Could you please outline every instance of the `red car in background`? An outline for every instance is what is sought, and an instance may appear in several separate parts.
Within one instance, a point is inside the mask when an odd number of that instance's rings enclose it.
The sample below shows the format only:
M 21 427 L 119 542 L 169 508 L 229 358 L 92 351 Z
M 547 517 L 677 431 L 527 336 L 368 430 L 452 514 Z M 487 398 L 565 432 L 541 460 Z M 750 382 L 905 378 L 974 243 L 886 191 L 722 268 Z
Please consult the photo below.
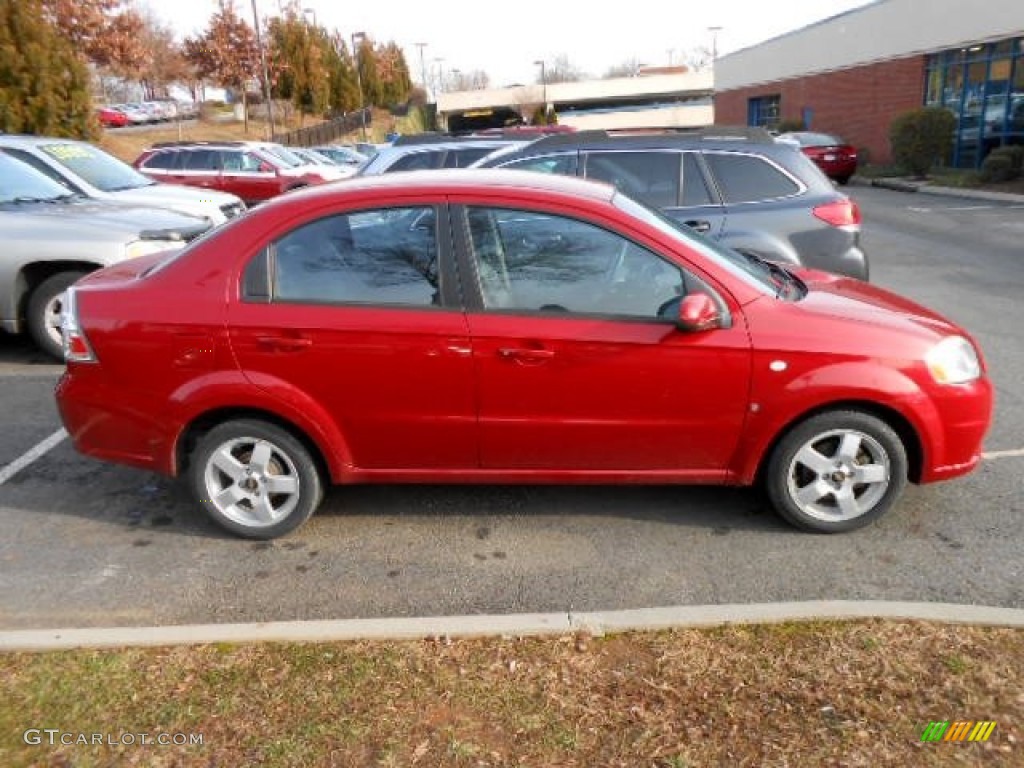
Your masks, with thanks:
M 143 152 L 132 164 L 137 170 L 157 182 L 180 184 L 218 190 L 236 195 L 250 206 L 295 189 L 342 179 L 350 172 L 339 167 L 309 164 L 292 153 L 284 146 L 268 142 L 240 141 L 211 142 L 207 141 L 176 141 L 157 144 Z
M 917 304 L 860 280 L 806 269 L 790 269 L 727 249 L 599 182 L 515 170 L 427 170 L 358 178 L 285 195 L 224 224 L 180 251 L 132 259 L 89 275 L 66 292 L 62 326 L 67 369 L 55 392 L 62 419 L 78 451 L 98 458 L 189 479 L 195 499 L 218 525 L 241 536 L 267 540 L 294 530 L 315 511 L 329 483 L 559 483 L 763 485 L 776 511 L 798 527 L 827 534 L 864 526 L 893 506 L 908 481 L 928 483 L 962 475 L 977 467 L 992 411 L 992 386 L 976 345 L 962 328 Z
M 797 144 L 805 154 L 817 164 L 827 176 L 844 186 L 857 170 L 857 150 L 835 135 L 815 132 L 790 132 L 779 135 L 776 139 Z
M 124 113 L 112 108 L 106 107 L 96 109 L 96 114 L 99 121 L 104 127 L 122 127 L 129 124 L 129 118 Z

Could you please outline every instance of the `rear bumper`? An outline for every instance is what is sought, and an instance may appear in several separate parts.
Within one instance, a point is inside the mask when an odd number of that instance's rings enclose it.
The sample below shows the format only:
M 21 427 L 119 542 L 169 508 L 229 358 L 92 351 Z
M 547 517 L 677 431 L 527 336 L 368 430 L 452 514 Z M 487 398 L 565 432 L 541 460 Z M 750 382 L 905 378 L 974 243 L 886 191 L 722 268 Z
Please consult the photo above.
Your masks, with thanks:
M 138 467 L 171 476 L 174 471 L 173 451 L 175 428 L 163 411 L 139 396 L 125 398 L 125 390 L 112 391 L 89 375 L 75 376 L 65 372 L 56 387 L 55 396 L 60 416 L 76 450 L 85 455 L 106 461 Z

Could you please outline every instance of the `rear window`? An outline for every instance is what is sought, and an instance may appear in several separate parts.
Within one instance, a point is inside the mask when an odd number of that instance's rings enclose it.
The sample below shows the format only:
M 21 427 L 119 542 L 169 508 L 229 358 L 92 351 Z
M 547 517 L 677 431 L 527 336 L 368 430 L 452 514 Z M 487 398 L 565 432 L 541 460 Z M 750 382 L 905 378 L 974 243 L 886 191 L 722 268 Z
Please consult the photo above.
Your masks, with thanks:
M 411 153 L 400 158 L 384 171 L 389 172 L 421 170 L 439 168 L 444 154 L 443 150 L 434 151 Z
M 793 179 L 763 158 L 757 156 L 734 153 L 706 153 L 706 160 L 716 180 L 725 203 L 730 204 L 752 202 L 788 197 L 799 193 L 800 187 Z

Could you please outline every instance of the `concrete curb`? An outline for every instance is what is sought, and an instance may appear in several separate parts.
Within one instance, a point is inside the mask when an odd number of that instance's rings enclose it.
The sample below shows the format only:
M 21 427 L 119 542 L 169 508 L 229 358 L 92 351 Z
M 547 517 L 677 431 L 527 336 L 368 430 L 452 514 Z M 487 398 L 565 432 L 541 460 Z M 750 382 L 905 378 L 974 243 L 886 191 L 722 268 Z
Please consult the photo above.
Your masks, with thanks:
M 0 631 L 0 652 L 209 644 L 214 643 L 309 642 L 422 639 L 436 637 L 483 637 L 563 635 L 582 631 L 596 635 L 619 632 L 720 626 L 730 624 L 772 623 L 796 621 L 881 618 L 1024 628 L 1024 610 L 971 605 L 873 601 L 811 601 L 774 603 L 666 607 L 600 612 L 458 616 L 223 624 Z

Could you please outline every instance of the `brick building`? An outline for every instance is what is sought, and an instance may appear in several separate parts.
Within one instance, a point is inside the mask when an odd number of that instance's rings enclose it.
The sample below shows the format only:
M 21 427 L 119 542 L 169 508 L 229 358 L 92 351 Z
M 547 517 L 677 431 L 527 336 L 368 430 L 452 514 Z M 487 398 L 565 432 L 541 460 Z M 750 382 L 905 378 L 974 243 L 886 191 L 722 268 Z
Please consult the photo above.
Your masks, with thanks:
M 926 105 L 946 106 L 957 116 L 957 134 L 951 162 L 958 167 L 976 167 L 991 148 L 1003 144 L 1024 144 L 1024 0 L 983 0 L 969 5 L 959 0 L 880 0 L 720 58 L 715 65 L 715 121 L 719 124 L 745 124 L 775 127 L 782 121 L 802 120 L 808 129 L 838 134 L 867 153 L 872 163 L 890 162 L 888 131 L 891 120 L 900 113 Z

